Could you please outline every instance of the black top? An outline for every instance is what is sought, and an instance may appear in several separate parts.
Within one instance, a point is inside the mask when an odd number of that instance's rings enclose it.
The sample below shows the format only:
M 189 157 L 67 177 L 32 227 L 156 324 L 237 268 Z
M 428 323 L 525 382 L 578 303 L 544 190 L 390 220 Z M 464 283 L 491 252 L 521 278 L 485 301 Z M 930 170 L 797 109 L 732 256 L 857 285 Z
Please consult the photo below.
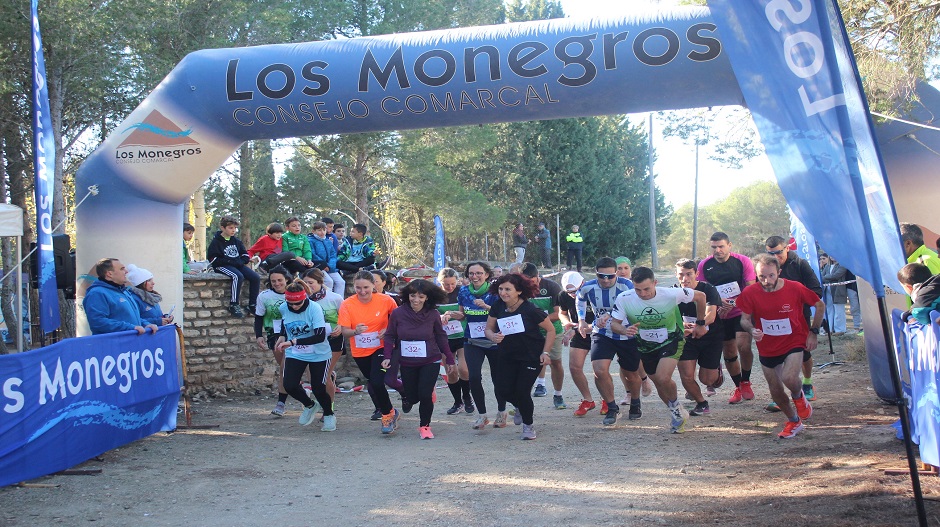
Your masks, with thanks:
M 699 281 L 695 289 L 706 295 L 706 305 L 721 306 L 721 298 L 716 288 L 712 285 L 703 281 Z M 687 336 L 687 340 L 711 341 L 723 339 L 722 320 L 716 315 L 714 322 L 707 326 L 708 332 L 699 339 L 692 339 Z M 689 302 L 687 303 L 680 303 L 678 307 L 682 316 L 697 319 L 697 312 L 695 302 Z
M 508 312 L 506 304 L 499 298 L 491 307 L 489 316 L 498 319 L 506 319 L 520 315 L 524 330 L 520 333 L 505 335 L 502 342 L 498 344 L 498 350 L 505 358 L 520 361 L 531 361 L 538 362 L 545 344 L 545 338 L 542 334 L 539 325 L 547 316 L 545 312 L 529 301 L 525 301 L 513 312 Z M 497 332 L 502 332 L 497 324 Z

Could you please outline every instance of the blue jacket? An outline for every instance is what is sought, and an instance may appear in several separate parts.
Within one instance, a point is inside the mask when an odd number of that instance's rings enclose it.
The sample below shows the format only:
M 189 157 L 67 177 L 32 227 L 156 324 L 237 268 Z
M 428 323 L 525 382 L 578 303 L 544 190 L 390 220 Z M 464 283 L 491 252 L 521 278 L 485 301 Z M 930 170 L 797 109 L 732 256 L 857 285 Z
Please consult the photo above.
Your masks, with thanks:
M 161 327 L 163 312 L 158 302 L 152 305 L 147 303 L 137 294 L 129 288 L 126 288 L 130 295 L 135 301 L 140 318 L 146 323 L 151 323 Z
M 82 303 L 92 334 L 100 334 L 131 330 L 138 326 L 143 326 L 148 323 L 141 319 L 134 296 L 125 286 L 117 286 L 101 280 L 97 280 L 88 288 Z
M 336 271 L 337 253 L 332 240 L 328 237 L 321 239 L 312 234 L 308 234 L 308 239 L 311 249 L 311 260 L 316 264 L 323 264 L 329 267 L 330 272 Z

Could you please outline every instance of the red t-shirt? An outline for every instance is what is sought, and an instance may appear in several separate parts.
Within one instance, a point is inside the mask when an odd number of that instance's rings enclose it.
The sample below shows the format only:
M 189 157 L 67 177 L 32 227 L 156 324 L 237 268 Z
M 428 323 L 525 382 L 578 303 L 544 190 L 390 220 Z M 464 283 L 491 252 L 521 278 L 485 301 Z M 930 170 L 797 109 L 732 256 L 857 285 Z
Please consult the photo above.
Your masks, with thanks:
M 743 313 L 750 315 L 753 326 L 764 332 L 764 337 L 757 344 L 759 355 L 766 357 L 780 356 L 795 348 L 805 348 L 809 328 L 803 315 L 803 304 L 813 306 L 820 300 L 816 294 L 798 282 L 782 279 L 784 286 L 778 290 L 770 293 L 763 290 L 760 284 L 753 284 L 745 288 L 735 303 Z

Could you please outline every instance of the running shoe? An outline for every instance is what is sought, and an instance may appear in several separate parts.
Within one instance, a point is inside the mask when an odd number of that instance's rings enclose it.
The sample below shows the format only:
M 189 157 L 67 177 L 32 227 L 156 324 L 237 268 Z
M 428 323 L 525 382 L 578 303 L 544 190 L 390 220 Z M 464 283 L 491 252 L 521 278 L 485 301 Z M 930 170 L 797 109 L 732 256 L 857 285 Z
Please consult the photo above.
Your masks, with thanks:
M 315 415 L 319 409 L 319 404 L 314 401 L 314 405 L 309 407 L 305 407 L 300 416 L 298 422 L 303 426 L 307 426 L 314 422 L 315 418 Z
M 244 318 L 245 315 L 241 307 L 237 304 L 229 304 L 228 310 L 231 315 L 237 318 Z
M 629 409 L 628 418 L 630 420 L 637 420 L 641 418 L 642 414 L 641 405 L 638 400 L 637 404 L 631 404 Z
M 736 387 L 732 393 L 728 401 L 729 404 L 739 404 L 744 400 L 741 389 L 740 387 Z
M 609 406 L 604 418 L 602 422 L 604 426 L 611 426 L 615 425 L 618 419 L 619 415 L 619 408 L 616 406 Z
M 277 401 L 275 408 L 271 412 L 271 414 L 280 417 L 284 415 L 286 406 L 285 402 Z
M 642 396 L 647 397 L 651 395 L 653 388 L 653 384 L 648 376 L 641 381 L 641 390 Z
M 382 425 L 381 430 L 382 434 L 389 434 L 395 431 L 398 426 L 399 412 L 397 409 L 393 409 L 392 411 L 387 414 L 381 416 Z
M 693 395 L 690 392 L 686 391 L 684 396 L 686 400 L 695 401 L 695 399 Z
M 718 393 L 716 388 L 710 385 L 705 387 L 707 388 L 706 389 L 704 395 L 707 397 L 711 397 L 717 394 Z
M 453 406 L 445 412 L 449 415 L 454 415 L 460 412 L 463 408 L 463 406 L 461 402 L 455 402 Z
M 543 397 L 547 395 L 547 391 L 545 385 L 536 385 L 534 390 L 533 397 Z
M 812 407 L 805 395 L 804 396 L 793 400 L 793 403 L 796 409 L 797 414 L 801 420 L 809 419 L 812 415 L 813 411 Z
M 606 415 L 608 411 L 608 405 L 606 401 L 602 401 L 602 403 L 600 413 Z
M 582 417 L 586 415 L 590 410 L 596 409 L 596 404 L 592 401 L 582 400 L 578 408 L 574 411 L 574 415 L 578 417 Z
M 780 412 L 781 410 L 776 402 L 771 402 L 766 406 L 765 407 L 765 411 L 773 413 Z
M 378 421 L 382 418 L 382 414 L 380 410 L 376 408 L 370 418 L 370 420 L 374 421 Z
M 523 424 L 523 420 L 521 414 L 521 412 L 516 411 L 513 415 L 513 421 L 515 426 L 518 426 Z
M 789 439 L 794 437 L 805 428 L 802 421 L 787 421 L 782 431 L 778 435 L 779 438 Z
M 493 428 L 503 428 L 507 426 L 508 412 L 504 411 L 500 412 L 498 411 L 495 419 L 493 423 Z
M 469 414 L 473 414 L 475 411 L 474 403 L 473 403 L 472 399 L 468 397 L 468 398 L 464 399 L 464 409 L 465 413 Z
M 752 389 L 751 381 L 742 381 L 740 387 L 741 394 L 744 400 L 753 400 L 755 397 L 754 393 Z
M 401 406 L 402 410 L 401 411 L 406 414 L 410 412 L 412 408 L 414 403 L 410 402 L 407 398 L 403 396 L 401 399 Z
M 802 390 L 807 400 L 812 401 L 816 401 L 816 395 L 813 384 L 803 384 Z
M 562 395 L 553 395 L 553 404 L 555 409 L 558 410 L 566 409 L 567 407 Z
M 323 419 L 323 425 L 321 431 L 327 432 L 336 431 L 336 418 L 335 413 L 334 415 L 324 416 Z
M 618 404 L 625 406 L 625 405 L 629 405 L 631 401 L 631 395 L 629 391 L 627 391 L 625 395 Z
M 480 430 L 484 429 L 490 422 L 486 415 L 481 414 L 477 418 L 472 425 L 472 429 L 476 430 Z
M 522 440 L 536 440 L 536 433 L 533 425 L 523 425 L 521 437 Z
M 422 440 L 434 439 L 434 436 L 430 426 L 423 426 L 419 428 L 419 434 Z
M 695 407 L 688 413 L 692 416 L 702 416 L 710 414 L 710 409 L 709 405 L 707 401 L 700 402 L 702 403 L 697 403 Z
M 675 434 L 680 434 L 685 432 L 685 428 L 689 415 L 688 411 L 681 405 L 677 405 L 676 408 L 671 409 L 671 432 Z

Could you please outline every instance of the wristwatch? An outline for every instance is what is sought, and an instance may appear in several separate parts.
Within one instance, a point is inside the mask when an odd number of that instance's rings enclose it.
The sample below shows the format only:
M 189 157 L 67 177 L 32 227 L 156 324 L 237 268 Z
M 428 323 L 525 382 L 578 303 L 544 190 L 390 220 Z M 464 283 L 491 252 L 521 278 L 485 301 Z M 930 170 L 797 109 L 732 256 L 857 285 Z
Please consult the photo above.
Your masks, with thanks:
M 820 331 L 820 328 L 816 328 L 810 327 L 809 330 L 812 333 L 816 335 L 819 335 Z
M 706 321 L 703 319 L 698 319 L 695 321 L 695 325 L 701 326 L 705 326 L 706 325 Z

